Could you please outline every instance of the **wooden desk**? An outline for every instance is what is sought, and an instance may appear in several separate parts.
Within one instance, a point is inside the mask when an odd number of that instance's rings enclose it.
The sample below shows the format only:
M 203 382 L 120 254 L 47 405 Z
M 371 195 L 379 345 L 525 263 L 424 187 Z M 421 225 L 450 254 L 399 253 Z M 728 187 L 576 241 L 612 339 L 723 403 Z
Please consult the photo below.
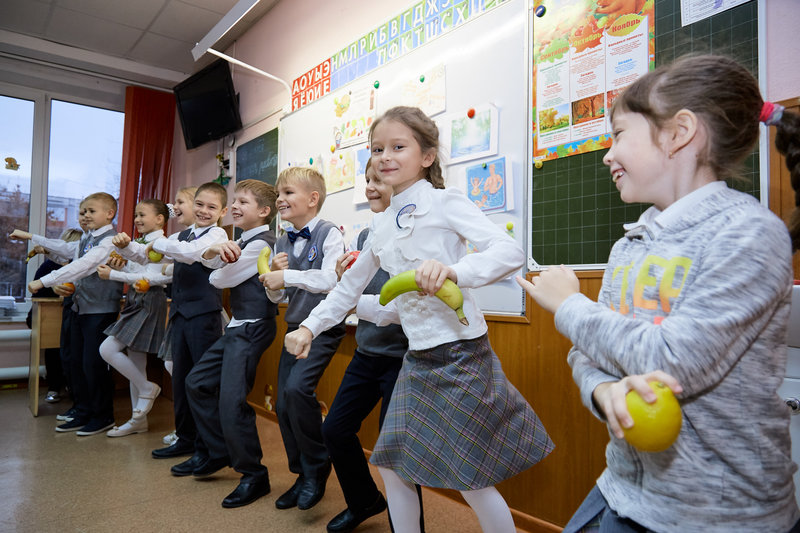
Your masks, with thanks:
M 39 388 L 39 370 L 44 350 L 50 348 L 58 348 L 60 344 L 61 318 L 62 310 L 61 298 L 32 298 L 32 317 L 30 347 L 29 380 L 28 384 L 29 392 L 29 407 L 34 417 L 38 416 Z

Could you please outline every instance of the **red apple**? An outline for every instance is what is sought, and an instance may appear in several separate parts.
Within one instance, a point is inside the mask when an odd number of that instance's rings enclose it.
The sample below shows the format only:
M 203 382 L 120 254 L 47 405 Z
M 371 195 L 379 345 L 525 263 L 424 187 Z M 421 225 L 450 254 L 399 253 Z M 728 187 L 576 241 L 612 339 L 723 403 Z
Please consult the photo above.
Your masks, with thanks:
M 360 253 L 360 251 L 355 250 L 357 251 L 350 251 L 349 254 L 353 257 L 353 261 L 350 262 L 346 268 L 346 270 L 353 266 L 354 263 Z

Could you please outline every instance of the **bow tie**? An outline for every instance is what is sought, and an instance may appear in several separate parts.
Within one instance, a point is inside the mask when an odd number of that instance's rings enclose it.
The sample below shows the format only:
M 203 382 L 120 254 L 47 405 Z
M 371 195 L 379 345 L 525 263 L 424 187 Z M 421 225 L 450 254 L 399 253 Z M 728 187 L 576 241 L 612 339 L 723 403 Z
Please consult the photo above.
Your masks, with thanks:
M 297 238 L 300 237 L 307 239 L 310 239 L 311 235 L 310 231 L 308 227 L 304 227 L 300 232 L 288 231 L 287 236 L 290 242 L 290 243 L 294 244 Z

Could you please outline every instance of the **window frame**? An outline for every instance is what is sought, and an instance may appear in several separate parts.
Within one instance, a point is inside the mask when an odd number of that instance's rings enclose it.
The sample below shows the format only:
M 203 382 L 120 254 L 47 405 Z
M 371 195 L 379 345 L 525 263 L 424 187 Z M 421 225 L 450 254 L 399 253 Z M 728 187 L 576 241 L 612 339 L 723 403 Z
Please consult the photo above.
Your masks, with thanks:
M 54 100 L 124 113 L 124 104 L 116 106 L 104 101 L 69 94 L 26 87 L 0 82 L 0 95 L 34 102 L 34 117 L 32 147 L 29 217 L 28 232 L 44 235 L 46 228 L 46 219 L 49 173 L 49 149 L 52 102 Z M 38 255 L 27 264 L 26 275 L 26 285 L 32 281 L 36 271 L 43 261 L 42 257 Z M 26 293 L 24 304 L 18 304 L 19 311 L 25 316 L 30 308 L 31 295 Z

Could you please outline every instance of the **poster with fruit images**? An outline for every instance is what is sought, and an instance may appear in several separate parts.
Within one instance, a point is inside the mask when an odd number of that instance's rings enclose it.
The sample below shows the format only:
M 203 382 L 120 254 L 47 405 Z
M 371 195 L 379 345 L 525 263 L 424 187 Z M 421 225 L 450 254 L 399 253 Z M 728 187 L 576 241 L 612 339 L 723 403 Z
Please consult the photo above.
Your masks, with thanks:
M 654 0 L 536 0 L 533 20 L 532 57 L 532 83 L 533 157 L 537 160 L 549 160 L 610 147 L 612 140 L 607 112 L 616 96 L 637 79 L 654 68 Z
M 354 87 L 344 90 L 334 95 L 332 112 L 334 116 L 333 143 L 336 149 L 342 148 L 366 142 L 370 127 L 376 115 L 376 92 L 374 87 L 369 86 Z

